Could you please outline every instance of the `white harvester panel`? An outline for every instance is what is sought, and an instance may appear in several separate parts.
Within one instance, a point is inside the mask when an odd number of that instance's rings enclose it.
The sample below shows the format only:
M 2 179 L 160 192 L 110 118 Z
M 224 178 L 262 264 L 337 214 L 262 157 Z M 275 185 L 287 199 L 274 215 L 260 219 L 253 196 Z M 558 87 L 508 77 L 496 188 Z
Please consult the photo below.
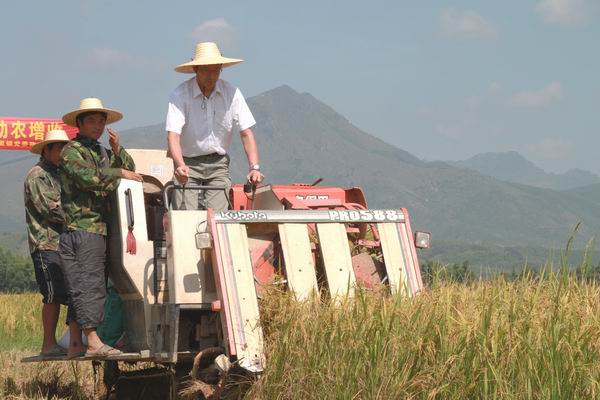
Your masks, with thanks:
M 122 266 L 122 272 L 126 273 L 135 290 L 131 290 L 130 286 L 124 284 L 119 286 L 119 294 L 124 300 L 143 299 L 148 304 L 167 302 L 166 273 L 166 264 L 164 259 L 160 258 L 155 259 L 153 240 L 148 235 L 147 209 L 145 202 L 145 192 L 146 185 L 132 180 L 122 179 L 117 189 L 116 204 L 116 214 L 117 229 L 111 229 L 109 241 L 119 241 L 118 245 L 111 244 L 111 258 L 117 257 L 121 260 L 116 265 Z M 158 179 L 161 185 L 169 181 L 173 175 L 172 163 L 166 156 L 166 152 L 162 150 L 132 149 L 128 151 L 136 163 L 136 172 Z M 127 252 L 128 216 L 128 206 L 131 213 L 131 220 L 135 222 L 132 233 L 135 237 L 136 247 L 136 253 L 132 254 Z M 154 286 L 154 263 L 157 263 L 157 277 L 159 293 L 158 299 L 155 299 Z M 120 249 L 119 254 L 113 254 L 114 249 Z M 156 189 L 160 191 L 160 187 Z
M 146 217 L 144 205 L 143 183 L 122 179 L 117 190 L 117 200 L 118 228 L 112 227 L 110 241 L 120 241 L 119 245 L 113 247 L 121 250 L 121 254 L 117 255 L 111 253 L 111 257 L 120 256 L 121 262 L 116 264 L 122 266 L 135 290 L 119 293 L 124 300 L 139 299 L 144 298 L 151 302 L 154 302 L 152 281 L 150 277 L 153 272 L 153 242 L 148 240 L 146 228 Z M 133 213 L 134 225 L 133 233 L 135 237 L 137 250 L 135 254 L 127 253 L 128 216 L 127 218 L 129 200 L 131 204 L 130 209 Z
M 168 214 L 167 245 L 169 302 L 176 304 L 208 304 L 217 299 L 214 287 L 210 259 L 203 250 L 198 249 L 196 245 L 196 234 L 206 231 L 206 220 L 207 212 L 200 210 L 171 210 Z
M 410 295 L 415 296 L 423 288 L 423 284 L 415 248 L 414 246 L 413 235 L 410 229 L 410 224 L 397 224 L 397 228 L 402 245 L 402 250 L 405 260 L 406 266 L 407 278 L 411 291 Z M 402 211 L 406 213 L 406 209 Z
M 224 300 L 223 306 L 226 312 L 229 326 L 226 334 L 229 345 L 229 352 L 236 355 L 241 367 L 254 372 L 261 372 L 265 366 L 263 336 L 260 324 L 260 316 L 252 266 L 248 244 L 248 239 L 245 225 L 239 224 L 217 224 L 212 233 L 217 236 L 215 243 L 216 258 L 220 269 L 218 280 Z
M 343 224 L 338 223 L 320 224 L 316 224 L 319 241 L 329 291 L 331 298 L 340 301 L 344 296 L 353 297 L 356 284 L 352 263 L 346 230 Z
M 308 300 L 318 295 L 319 291 L 316 276 L 314 259 L 313 258 L 307 225 L 303 224 L 281 223 L 278 227 L 285 264 L 285 272 L 289 287 L 298 301 Z
M 402 245 L 398 228 L 399 224 L 391 223 L 378 223 L 377 227 L 380 237 L 382 250 L 389 284 L 392 294 L 399 293 L 403 295 L 413 294 L 408 286 L 406 266 L 406 258 L 402 249 Z

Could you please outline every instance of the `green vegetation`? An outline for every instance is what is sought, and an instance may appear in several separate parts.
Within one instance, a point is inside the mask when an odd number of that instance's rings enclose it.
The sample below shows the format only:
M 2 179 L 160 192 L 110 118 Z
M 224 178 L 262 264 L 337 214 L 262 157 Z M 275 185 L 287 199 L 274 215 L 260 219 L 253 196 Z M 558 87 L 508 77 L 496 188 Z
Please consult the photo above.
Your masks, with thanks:
M 38 350 L 41 345 L 42 334 L 41 317 L 41 295 L 34 293 L 25 293 L 21 294 L 0 294 L 0 351 L 31 350 Z
M 441 281 L 439 272 L 432 276 L 432 287 L 413 300 L 372 292 L 359 292 L 355 300 L 336 306 L 321 304 L 296 304 L 286 293 L 269 293 L 262 306 L 267 354 L 267 369 L 262 377 L 251 389 L 246 398 L 269 399 L 337 399 L 346 398 L 369 399 L 405 398 L 422 399 L 564 399 L 599 398 L 600 391 L 600 321 L 596 312 L 600 307 L 600 287 L 592 277 L 599 271 L 584 264 L 574 271 L 541 272 L 536 276 L 525 274 L 514 280 L 499 276 L 489 281 L 472 280 L 468 283 Z M 82 391 L 69 364 L 19 365 L 16 353 L 0 352 L 0 394 L 14 393 L 25 398 L 40 398 L 28 388 L 36 387 L 46 372 L 43 385 Z M 35 350 L 39 344 L 39 298 L 32 294 L 0 295 L 0 343 L 13 343 L 8 347 Z M 77 379 L 90 383 L 91 370 L 85 366 Z M 466 268 L 457 264 L 456 272 Z M 86 393 L 91 391 L 90 386 L 85 386 Z
M 13 292 L 22 292 L 36 290 L 37 288 L 34 271 L 31 259 L 30 257 L 21 256 L 0 247 L 0 293 Z
M 27 235 L 25 229 L 24 220 L 22 230 L 11 232 L 0 232 L 0 247 L 6 249 L 10 249 L 10 251 L 24 257 L 29 257 L 30 255 L 28 240 Z
M 541 268 L 549 261 L 560 262 L 562 250 L 542 247 L 510 246 L 505 246 L 485 244 L 469 244 L 446 241 L 434 241 L 431 249 L 418 251 L 421 263 L 434 263 L 446 265 L 461 264 L 467 261 L 471 270 L 477 276 L 487 277 L 496 273 L 505 273 L 520 272 L 525 264 L 536 270 Z M 569 250 L 568 265 L 580 265 L 587 253 L 595 259 L 600 259 L 598 252 L 581 249 Z
M 261 303 L 267 362 L 265 373 L 250 389 L 245 398 L 260 399 L 378 399 L 399 398 L 422 399 L 565 399 L 600 398 L 600 320 L 597 315 L 600 308 L 600 266 L 591 263 L 592 245 L 583 253 L 578 268 L 570 267 L 570 240 L 566 250 L 557 255 L 559 266 L 549 262 L 540 271 L 525 266 L 516 272 L 497 274 L 485 281 L 473 273 L 467 262 L 445 266 L 430 261 L 422 267 L 422 275 L 430 287 L 414 299 L 388 295 L 382 291 L 358 291 L 356 297 L 337 305 L 322 303 L 296 303 L 288 294 L 275 291 L 266 294 Z M 89 368 L 80 377 L 80 367 L 65 363 L 55 364 L 41 372 L 40 365 L 23 365 L 25 373 L 12 370 L 23 350 L 36 351 L 41 337 L 39 296 L 35 294 L 7 294 L 0 297 L 0 395 L 16 398 L 40 398 L 51 389 L 76 398 L 90 398 L 91 385 Z
M 30 356 L 38 352 L 41 345 L 42 334 L 41 317 L 41 296 L 36 293 L 0 294 L 0 398 L 5 399 L 93 399 L 93 376 L 91 363 L 46 363 L 23 364 L 19 361 L 24 357 Z M 65 319 L 62 315 L 61 321 Z

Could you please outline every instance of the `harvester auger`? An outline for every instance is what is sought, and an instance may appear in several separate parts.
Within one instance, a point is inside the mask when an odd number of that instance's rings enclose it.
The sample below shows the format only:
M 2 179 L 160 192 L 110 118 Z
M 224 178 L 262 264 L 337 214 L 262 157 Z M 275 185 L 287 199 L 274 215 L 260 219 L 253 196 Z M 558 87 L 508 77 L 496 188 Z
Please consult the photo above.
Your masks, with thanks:
M 266 364 L 258 303 L 267 285 L 282 285 L 300 302 L 320 296 L 334 302 L 353 296 L 356 287 L 381 288 L 395 294 L 413 297 L 423 288 L 416 249 L 429 246 L 429 233 L 412 233 L 406 209 L 369 210 L 361 188 L 346 189 L 303 184 L 263 186 L 245 190 L 244 185 L 234 185 L 230 191 L 231 206 L 229 211 L 218 212 L 208 209 L 173 209 L 169 201 L 174 190 L 192 190 L 198 192 L 198 205 L 202 208 L 204 187 L 179 186 L 172 184 L 173 167 L 165 152 L 156 150 L 130 150 L 139 172 L 144 175 L 144 183 L 122 180 L 112 206 L 109 240 L 109 276 L 124 304 L 124 321 L 128 344 L 127 353 L 110 358 L 111 375 L 116 377 L 107 383 L 115 393 L 135 378 L 114 372 L 117 361 L 139 362 L 148 361 L 167 366 L 171 388 L 175 387 L 175 370 L 185 365 L 193 378 L 209 376 L 217 384 L 232 366 L 252 375 L 261 374 Z M 216 390 L 214 386 L 206 385 L 206 398 Z M 22 361 L 46 361 L 43 357 L 36 356 Z

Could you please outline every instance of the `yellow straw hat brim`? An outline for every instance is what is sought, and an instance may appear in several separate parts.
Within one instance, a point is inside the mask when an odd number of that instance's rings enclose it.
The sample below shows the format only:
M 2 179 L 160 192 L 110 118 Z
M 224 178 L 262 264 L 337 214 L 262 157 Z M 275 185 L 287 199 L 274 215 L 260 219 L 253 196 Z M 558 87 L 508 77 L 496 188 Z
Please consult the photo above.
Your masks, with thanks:
M 104 112 L 107 116 L 106 125 L 110 124 L 118 121 L 122 119 L 123 115 L 119 112 L 111 109 L 103 108 L 89 108 L 87 109 L 80 109 L 72 111 L 64 115 L 62 119 L 64 123 L 70 126 L 77 127 L 76 119 L 79 114 L 90 112 Z
M 30 152 L 36 154 L 41 154 L 44 147 L 49 144 L 54 143 L 63 142 L 67 142 L 71 141 L 64 130 L 54 130 L 47 133 L 46 136 L 48 139 L 35 144 L 31 147 Z
M 120 120 L 124 117 L 120 112 L 105 107 L 100 99 L 94 97 L 90 97 L 81 100 L 79 108 L 64 115 L 62 119 L 64 123 L 70 126 L 77 127 L 76 119 L 79 114 L 91 112 L 100 112 L 105 113 L 107 117 L 106 124 L 110 124 Z
M 194 73 L 194 67 L 204 65 L 215 65 L 222 64 L 223 68 L 229 67 L 243 62 L 243 59 L 235 59 L 223 57 L 213 59 L 205 60 L 194 60 L 187 63 L 181 64 L 177 66 L 174 70 L 181 73 Z
M 238 59 L 223 57 L 216 43 L 212 42 L 201 42 L 196 45 L 194 55 L 191 61 L 174 67 L 176 72 L 185 73 L 194 73 L 194 66 L 211 65 L 217 65 L 221 64 L 223 68 L 229 67 L 243 62 L 243 59 Z

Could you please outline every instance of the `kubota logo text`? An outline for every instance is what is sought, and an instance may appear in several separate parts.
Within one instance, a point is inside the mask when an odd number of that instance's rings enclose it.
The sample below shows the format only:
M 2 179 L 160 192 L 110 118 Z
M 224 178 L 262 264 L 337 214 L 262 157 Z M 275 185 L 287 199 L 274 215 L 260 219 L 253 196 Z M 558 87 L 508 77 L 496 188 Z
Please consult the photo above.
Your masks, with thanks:
M 251 211 L 225 211 L 220 213 L 220 217 L 229 220 L 249 221 L 250 220 L 266 220 L 267 216 L 265 212 Z

